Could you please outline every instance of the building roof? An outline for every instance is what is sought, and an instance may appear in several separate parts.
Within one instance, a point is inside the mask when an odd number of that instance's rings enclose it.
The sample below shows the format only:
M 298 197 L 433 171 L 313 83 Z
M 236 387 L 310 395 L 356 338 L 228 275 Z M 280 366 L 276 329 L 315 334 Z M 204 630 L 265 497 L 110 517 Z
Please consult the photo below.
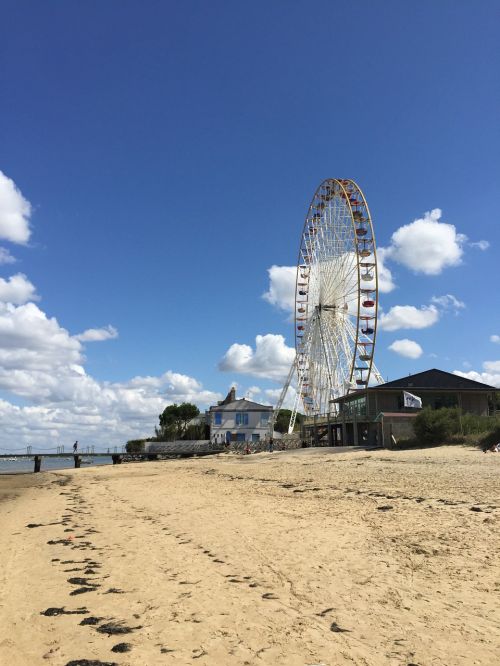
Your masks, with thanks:
M 414 391 L 431 390 L 450 391 L 481 391 L 485 392 L 498 391 L 495 387 L 444 371 L 437 369 L 428 370 L 385 383 L 357 390 L 330 401 L 332 403 L 338 403 L 355 399 L 357 397 L 364 396 L 368 392 L 375 391 L 379 392 L 387 390 L 394 390 L 396 389 Z
M 451 373 L 437 369 L 431 369 L 369 388 L 376 390 L 381 390 L 397 388 L 406 389 L 436 389 L 496 391 L 495 387 L 479 382 Z
M 268 405 L 264 405 L 244 399 L 240 399 L 231 402 L 210 407 L 210 411 L 272 411 L 273 407 Z

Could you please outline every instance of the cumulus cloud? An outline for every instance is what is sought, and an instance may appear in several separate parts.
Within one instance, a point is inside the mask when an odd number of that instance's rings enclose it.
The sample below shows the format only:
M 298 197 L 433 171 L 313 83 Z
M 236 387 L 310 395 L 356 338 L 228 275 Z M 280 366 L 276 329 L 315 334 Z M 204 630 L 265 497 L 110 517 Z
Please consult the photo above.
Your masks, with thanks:
M 392 273 L 385 263 L 386 258 L 391 255 L 387 248 L 380 247 L 377 251 L 377 259 L 378 281 L 379 291 L 383 293 L 390 293 L 396 286 L 393 279 Z
M 483 251 L 487 250 L 490 246 L 490 245 L 489 241 L 483 240 L 479 240 L 481 241 L 474 242 L 470 242 L 469 245 L 471 247 L 475 247 Z
M 267 334 L 256 336 L 255 350 L 248 345 L 235 343 L 229 348 L 219 363 L 219 369 L 225 372 L 235 372 L 278 381 L 284 381 L 295 357 L 295 350 L 287 346 L 282 335 Z
M 500 388 L 500 360 L 495 361 L 485 361 L 482 365 L 483 371 L 479 372 L 473 370 L 466 372 L 455 370 L 453 372 L 454 374 L 498 388 Z
M 31 212 L 31 204 L 23 196 L 13 181 L 0 170 L 0 238 L 14 243 L 25 244 L 28 242 L 31 233 L 29 223 Z
M 114 339 L 118 337 L 118 333 L 117 329 L 110 325 L 99 329 L 87 329 L 82 333 L 74 336 L 74 338 L 82 342 L 105 341 L 105 340 Z
M 280 397 L 282 389 L 281 388 L 277 389 L 266 389 L 264 392 L 264 398 L 262 401 L 263 404 L 269 404 L 275 407 Z M 283 402 L 282 409 L 287 409 L 292 410 L 295 405 L 296 393 L 296 388 L 293 386 L 289 386 L 288 390 Z M 303 406 L 301 402 L 299 404 L 299 411 L 303 410 Z
M 430 301 L 445 310 L 453 310 L 457 314 L 459 310 L 460 310 L 465 308 L 465 302 L 461 301 L 451 294 L 447 294 L 439 297 L 433 296 Z
M 407 339 L 401 339 L 399 340 L 395 340 L 388 348 L 401 356 L 413 359 L 417 359 L 422 355 L 423 351 L 420 345 L 414 341 Z
M 48 317 L 34 302 L 17 306 L 11 303 L 0 303 L 0 390 L 21 398 L 30 404 L 22 407 L 0 399 L 0 448 L 29 443 L 42 448 L 52 447 L 76 439 L 99 446 L 119 445 L 132 438 L 152 434 L 160 412 L 170 403 L 187 401 L 205 407 L 215 403 L 222 398 L 221 394 L 206 389 L 195 378 L 169 370 L 161 375 L 152 377 L 136 377 L 124 382 L 113 382 L 98 381 L 85 371 L 82 341 L 68 332 L 55 318 Z
M 28 279 L 25 274 L 19 273 L 8 278 L 7 280 L 0 278 L 0 301 L 5 303 L 6 302 L 17 305 L 25 303 L 29 301 L 40 300 L 36 293 L 36 288 Z
M 268 269 L 269 279 L 269 290 L 263 294 L 263 298 L 271 304 L 287 312 L 295 312 L 295 290 L 297 269 L 293 266 L 280 266 L 274 265 Z
M 12 264 L 16 262 L 16 257 L 12 256 L 8 249 L 4 248 L 5 247 L 0 247 L 0 265 L 3 265 Z
M 397 305 L 392 307 L 388 312 L 381 315 L 379 322 L 379 326 L 382 330 L 391 331 L 402 329 L 420 329 L 429 327 L 435 324 L 439 318 L 439 311 L 435 306 L 431 305 L 427 307 L 423 305 L 420 309 L 409 305 L 401 306 Z
M 490 341 L 494 343 L 500 344 L 500 336 L 498 335 L 491 335 L 490 337 Z
M 446 266 L 455 266 L 460 264 L 463 252 L 463 245 L 467 239 L 465 235 L 457 233 L 455 226 L 440 221 L 443 212 L 437 208 L 425 213 L 423 217 L 399 228 L 392 234 L 390 246 L 385 249 L 386 258 L 390 258 L 412 270 L 416 273 L 423 273 L 429 275 L 439 275 Z
M 262 397 L 262 390 L 260 387 L 256 386 L 250 386 L 244 393 L 245 398 L 251 401 L 260 401 Z

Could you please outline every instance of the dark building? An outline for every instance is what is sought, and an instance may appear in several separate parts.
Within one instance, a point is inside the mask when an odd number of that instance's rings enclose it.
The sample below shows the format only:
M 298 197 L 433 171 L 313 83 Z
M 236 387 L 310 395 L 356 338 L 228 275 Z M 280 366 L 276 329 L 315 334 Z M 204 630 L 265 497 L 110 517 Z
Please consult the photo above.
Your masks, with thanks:
M 307 420 L 305 436 L 319 443 L 332 445 L 341 444 L 349 445 L 374 444 L 388 445 L 390 441 L 407 438 L 413 435 L 412 421 L 420 410 L 415 408 L 405 407 L 404 392 L 410 393 L 422 400 L 422 406 L 437 409 L 444 407 L 459 407 L 463 412 L 486 416 L 493 414 L 495 387 L 488 385 L 437 369 L 433 369 L 382 384 L 354 391 L 333 401 L 330 416 Z

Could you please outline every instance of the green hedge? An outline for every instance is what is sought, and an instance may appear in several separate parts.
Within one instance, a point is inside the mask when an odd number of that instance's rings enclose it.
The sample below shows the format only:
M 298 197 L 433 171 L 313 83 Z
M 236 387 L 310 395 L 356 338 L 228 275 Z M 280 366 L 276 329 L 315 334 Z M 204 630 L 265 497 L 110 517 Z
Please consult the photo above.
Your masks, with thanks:
M 468 435 L 493 433 L 500 428 L 500 419 L 480 416 L 468 413 L 462 414 L 459 408 L 444 408 L 436 410 L 427 407 L 419 413 L 415 420 L 414 429 L 419 442 L 427 444 L 437 444 L 446 442 L 457 435 Z

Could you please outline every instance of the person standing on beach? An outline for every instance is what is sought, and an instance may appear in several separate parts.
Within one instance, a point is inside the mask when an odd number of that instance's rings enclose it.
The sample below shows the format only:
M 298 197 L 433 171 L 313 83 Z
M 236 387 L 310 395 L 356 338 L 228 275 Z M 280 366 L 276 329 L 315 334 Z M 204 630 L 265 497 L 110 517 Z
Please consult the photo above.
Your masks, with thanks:
M 73 443 L 73 453 L 77 453 L 78 445 L 78 441 L 75 441 L 74 445 Z

